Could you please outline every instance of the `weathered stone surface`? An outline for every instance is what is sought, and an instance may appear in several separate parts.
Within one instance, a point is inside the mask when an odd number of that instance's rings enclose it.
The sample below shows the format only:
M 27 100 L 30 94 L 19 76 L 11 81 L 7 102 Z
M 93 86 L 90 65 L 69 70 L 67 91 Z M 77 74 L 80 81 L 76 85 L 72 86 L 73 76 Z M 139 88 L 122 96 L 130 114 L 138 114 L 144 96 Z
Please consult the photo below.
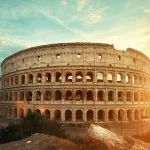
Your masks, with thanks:
M 99 126 L 95 125 L 91 125 L 88 130 L 87 135 L 87 136 L 84 143 L 82 147 L 82 150 L 150 150 L 150 143 L 146 143 L 137 139 L 135 139 L 131 137 L 123 137 L 112 132 Z
M 70 142 L 70 141 L 63 139 L 52 136 L 41 134 L 36 134 L 34 135 L 33 135 L 29 137 L 22 140 L 8 143 L 0 145 L 0 150 L 77 150 L 79 147 L 75 144 Z

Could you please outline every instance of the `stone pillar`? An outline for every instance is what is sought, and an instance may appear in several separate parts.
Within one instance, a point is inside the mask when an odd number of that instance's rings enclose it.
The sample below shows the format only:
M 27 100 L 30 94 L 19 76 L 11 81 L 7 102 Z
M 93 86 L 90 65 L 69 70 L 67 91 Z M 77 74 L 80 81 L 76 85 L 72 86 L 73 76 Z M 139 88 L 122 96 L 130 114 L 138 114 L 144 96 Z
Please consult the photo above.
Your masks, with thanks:
M 114 110 L 115 119 L 114 117 L 116 123 L 117 121 L 118 123 L 118 109 Z
M 51 96 L 52 98 L 51 99 L 53 103 L 55 100 L 55 90 L 53 89 L 51 89 Z
M 96 108 L 94 111 L 94 122 L 97 122 L 98 120 L 98 114 L 96 113 L 98 113 Z
M 105 89 L 104 96 L 104 101 L 107 102 L 108 100 L 108 89 Z
M 131 101 L 134 102 L 134 90 L 132 90 L 131 93 Z
M 86 83 L 86 72 L 83 72 L 83 82 Z
M 114 101 L 117 102 L 118 100 L 118 96 L 116 88 L 114 91 Z
M 86 113 L 87 115 L 87 110 L 85 108 L 83 111 L 83 121 L 86 122 L 87 122 L 87 118 L 86 115 L 87 117 Z
M 64 122 L 65 120 L 65 110 L 62 109 L 61 114 L 61 121 Z
M 46 77 L 45 78 L 45 74 L 46 73 L 42 72 L 42 79 L 41 83 L 45 83 Z
M 98 101 L 98 95 L 97 97 L 98 91 L 96 88 L 94 94 L 95 92 L 95 99 L 93 100 Z
M 103 77 L 105 86 L 107 83 L 107 72 L 104 72 Z
M 105 116 L 104 120 L 107 124 L 108 120 L 108 110 L 106 108 L 105 112 Z
M 85 103 L 87 100 L 87 89 L 84 89 L 83 92 L 83 99 Z
M 124 121 L 127 122 L 127 110 L 124 110 Z
M 114 73 L 112 79 L 112 83 L 117 84 L 117 79 L 116 75 L 118 74 Z
M 96 70 L 93 74 L 93 82 L 96 83 L 97 83 L 97 77 Z
M 122 75 L 123 79 L 122 77 L 123 81 L 122 83 L 125 85 L 126 83 L 126 73 L 123 73 Z M 129 83 L 129 79 L 128 77 L 128 81 Z
M 140 122 L 141 118 L 141 110 L 139 108 L 138 113 L 138 119 Z
M 132 119 L 130 120 L 135 121 L 134 113 L 134 109 L 132 109 Z
M 76 115 L 74 109 L 72 112 L 72 122 L 76 122 Z
M 33 75 L 33 84 L 36 84 L 37 80 L 35 72 Z
M 72 73 L 72 82 L 75 83 L 76 81 L 76 75 L 74 71 Z
M 63 83 L 67 82 L 65 81 L 66 79 L 66 74 L 67 73 L 63 72 L 60 74 L 62 75 L 62 79 L 61 82 Z
M 36 91 L 32 90 L 32 101 L 36 101 Z
M 28 84 L 28 77 L 26 72 L 25 77 L 25 85 Z
M 55 72 L 53 70 L 51 73 L 51 82 L 54 83 L 55 83 Z

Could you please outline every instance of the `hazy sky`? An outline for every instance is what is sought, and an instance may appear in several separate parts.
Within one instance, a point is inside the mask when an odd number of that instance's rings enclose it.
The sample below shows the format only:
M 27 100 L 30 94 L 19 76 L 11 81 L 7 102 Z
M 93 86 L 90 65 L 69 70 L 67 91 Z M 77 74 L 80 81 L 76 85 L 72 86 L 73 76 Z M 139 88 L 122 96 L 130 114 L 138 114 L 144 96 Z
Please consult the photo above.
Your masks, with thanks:
M 38 45 L 45 44 L 67 42 L 92 42 L 107 43 L 114 44 L 115 48 L 122 50 L 131 47 L 141 51 L 146 54 L 150 57 L 150 0 L 0 0 L 0 62 L 7 56 L 25 48 Z

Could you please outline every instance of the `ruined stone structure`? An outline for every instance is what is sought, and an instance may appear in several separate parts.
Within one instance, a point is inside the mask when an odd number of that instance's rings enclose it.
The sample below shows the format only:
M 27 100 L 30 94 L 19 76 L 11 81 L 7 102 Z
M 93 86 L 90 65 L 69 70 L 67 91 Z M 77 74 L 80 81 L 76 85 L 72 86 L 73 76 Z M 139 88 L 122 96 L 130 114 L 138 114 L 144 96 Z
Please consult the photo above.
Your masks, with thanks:
M 125 51 L 121 50 L 116 50 L 113 45 L 98 43 L 63 43 L 59 44 L 53 44 L 34 47 L 20 51 L 6 58 L 1 64 L 2 70 L 2 78 L 1 76 L 2 88 L 0 91 L 0 114 L 8 117 L 21 118 L 31 111 L 36 111 L 43 114 L 50 119 L 55 119 L 65 123 L 82 123 L 90 121 L 97 123 L 107 122 L 132 121 L 137 121 L 150 117 L 150 59 L 142 53 L 136 50 L 129 48 Z

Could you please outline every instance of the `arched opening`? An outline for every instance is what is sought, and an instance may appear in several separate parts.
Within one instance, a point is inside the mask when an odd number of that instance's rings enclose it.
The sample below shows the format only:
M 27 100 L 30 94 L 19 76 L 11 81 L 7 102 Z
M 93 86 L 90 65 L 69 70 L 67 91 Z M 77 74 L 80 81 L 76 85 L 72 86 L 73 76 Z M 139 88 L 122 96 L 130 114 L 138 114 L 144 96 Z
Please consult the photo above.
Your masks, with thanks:
M 41 99 L 41 92 L 40 91 L 36 91 L 36 101 L 40 101 Z
M 6 93 L 6 98 L 5 98 L 7 102 L 8 100 L 8 93 Z
M 86 82 L 93 82 L 93 73 L 91 72 L 87 72 L 86 77 Z
M 134 112 L 134 116 L 135 120 L 138 120 L 139 118 L 139 111 L 136 109 Z
M 44 100 L 46 101 L 50 101 L 51 99 L 51 92 L 48 90 L 47 89 L 44 93 Z
M 65 113 L 65 121 L 72 121 L 72 112 L 70 110 L 66 110 Z
M 21 107 L 19 110 L 19 118 L 23 118 L 24 116 L 24 111 Z
M 19 84 L 18 83 L 18 76 L 15 76 L 15 85 Z
M 20 92 L 20 96 L 19 100 L 22 101 L 24 101 L 24 92 Z
M 108 120 L 110 121 L 114 121 L 115 115 L 115 114 L 114 110 L 109 110 L 108 115 Z
M 61 119 L 61 114 L 60 110 L 55 110 L 54 114 L 55 116 L 55 120 L 56 120 L 60 121 Z
M 83 94 L 81 90 L 77 90 L 76 92 L 76 96 L 75 99 L 78 100 L 83 100 Z
M 17 101 L 17 94 L 18 96 L 17 92 L 14 92 L 14 101 Z
M 56 90 L 55 93 L 55 100 L 57 101 L 62 99 L 61 96 L 62 98 L 61 92 L 58 90 Z
M 114 92 L 113 91 L 109 91 L 108 94 L 108 101 L 114 101 Z
M 7 86 L 9 86 L 9 78 L 7 78 Z
M 124 121 L 124 111 L 122 109 L 118 111 L 118 120 L 120 121 Z
M 72 82 L 72 73 L 66 73 L 66 82 Z
M 125 77 L 125 82 L 126 84 L 130 84 L 131 82 L 131 77 L 128 73 Z
M 12 108 L 9 108 L 8 111 L 8 117 L 12 117 Z
M 138 92 L 134 92 L 134 101 L 138 101 Z
M 41 114 L 41 113 L 40 109 L 35 109 L 35 113 L 40 114 Z
M 12 101 L 12 92 L 10 92 L 9 95 L 9 101 Z
M 77 72 L 76 75 L 76 82 L 82 82 L 83 81 L 83 77 L 82 72 Z
M 127 111 L 127 119 L 128 121 L 132 121 L 132 110 L 130 109 L 128 110 Z
M 37 83 L 42 83 L 42 74 L 38 73 L 37 76 Z
M 30 91 L 28 91 L 26 95 L 27 101 L 32 101 L 32 92 Z
M 131 101 L 131 92 L 129 90 L 127 93 L 127 101 Z
M 83 112 L 81 110 L 77 110 L 76 113 L 76 121 L 83 121 Z
M 97 97 L 98 101 L 104 101 L 104 93 L 101 89 L 100 91 L 98 91 Z
M 17 110 L 18 109 L 14 108 L 13 113 L 13 118 L 17 118 Z
M 28 74 L 28 79 L 27 77 L 28 81 L 28 84 L 33 84 L 33 75 L 32 74 Z
M 99 110 L 98 113 L 98 120 L 100 121 L 104 121 L 104 111 L 103 110 Z
M 146 110 L 142 109 L 141 110 L 141 119 L 143 119 L 147 118 L 146 115 Z
M 98 74 L 97 72 L 97 82 L 104 82 L 104 78 L 103 73 L 99 72 Z
M 133 84 L 137 85 L 137 75 L 133 75 Z
M 92 110 L 88 110 L 87 113 L 87 121 L 93 121 L 93 117 L 94 115 Z
M 51 74 L 50 73 L 46 73 L 45 76 L 45 81 L 46 83 L 50 83 L 51 81 Z
M 119 91 L 118 94 L 118 101 L 123 101 L 123 95 L 124 95 L 122 91 Z
M 26 116 L 32 113 L 32 112 L 30 108 L 29 107 L 26 111 Z
M 21 84 L 25 84 L 25 75 L 22 75 L 21 78 Z
M 50 120 L 50 112 L 47 108 L 44 112 L 45 117 L 49 120 Z
M 62 80 L 62 77 L 60 72 L 56 72 L 56 80 L 54 81 L 59 82 L 63 81 Z
M 122 83 L 122 76 L 119 72 L 117 75 L 117 83 Z
M 144 93 L 142 92 L 140 92 L 140 101 L 143 101 L 144 99 Z
M 67 89 L 65 99 L 68 100 L 73 100 L 72 93 L 69 89 L 68 91 Z
M 93 97 L 93 92 L 91 91 L 87 91 L 87 101 L 93 101 L 94 100 Z
M 9 78 L 11 79 L 11 85 L 13 85 L 13 77 Z
M 113 77 L 112 73 L 108 73 L 107 78 L 108 83 L 112 83 L 113 81 Z

